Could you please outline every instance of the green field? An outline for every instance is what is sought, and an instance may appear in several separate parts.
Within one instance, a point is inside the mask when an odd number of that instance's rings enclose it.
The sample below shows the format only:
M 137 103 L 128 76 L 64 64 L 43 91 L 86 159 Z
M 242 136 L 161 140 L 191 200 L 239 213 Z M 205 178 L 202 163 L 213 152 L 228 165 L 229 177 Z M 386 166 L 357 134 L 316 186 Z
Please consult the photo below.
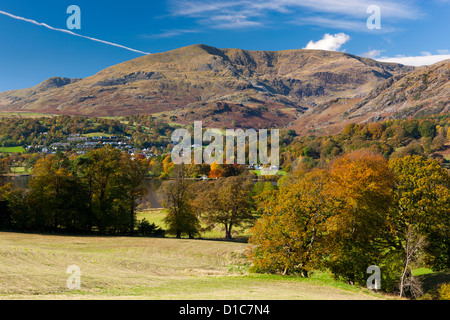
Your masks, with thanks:
M 85 137 L 91 138 L 96 137 L 108 137 L 108 138 L 112 136 L 111 134 L 100 132 L 93 132 L 95 133 L 90 133 L 82 135 Z
M 30 170 L 25 167 L 21 166 L 22 167 L 11 167 L 11 169 L 10 167 L 11 173 L 15 174 L 19 174 L 24 175 L 32 173 L 30 171 Z
M 203 239 L 178 239 L 172 238 L 71 236 L 10 233 L 0 233 L 0 299 L 91 300 L 127 299 L 140 300 L 313 300 L 352 300 L 397 299 L 397 297 L 372 292 L 367 289 L 331 279 L 330 273 L 319 271 L 312 272 L 310 278 L 250 273 L 250 264 L 245 255 L 250 245 L 243 242 L 230 242 L 221 240 L 224 232 L 219 228 L 201 234 Z M 162 209 L 149 209 L 138 213 L 137 220 L 145 219 L 165 229 L 164 221 L 165 213 Z M 67 288 L 67 268 L 73 265 L 79 266 L 81 273 L 81 290 L 71 290 Z M 415 270 L 415 275 L 431 275 L 431 270 L 423 268 Z M 248 228 L 235 235 L 243 239 L 250 235 Z
M 0 153 L 21 153 L 25 152 L 25 150 L 22 146 L 18 146 L 16 147 L 0 147 Z
M 304 278 L 253 274 L 248 272 L 249 264 L 245 257 L 247 244 L 231 242 L 165 238 L 113 237 L 86 237 L 0 233 L 0 299 L 139 299 L 236 300 L 244 299 L 249 300 L 295 300 L 316 299 L 323 300 L 378 299 L 387 297 L 360 288 L 332 280 L 327 273 L 320 272 L 313 274 L 311 278 Z M 81 273 L 81 290 L 71 290 L 67 288 L 67 268 L 73 265 L 79 266 Z
M 137 219 L 141 220 L 145 219 L 151 223 L 155 223 L 155 224 L 163 229 L 167 229 L 164 221 L 163 221 L 166 215 L 165 211 L 162 209 L 150 209 L 142 211 L 137 214 Z M 201 238 L 206 239 L 219 239 L 224 238 L 225 232 L 222 226 L 218 226 L 211 230 L 201 232 Z M 240 240 L 247 240 L 250 236 L 249 227 L 246 228 L 235 228 L 233 235 L 235 239 Z M 206 225 L 202 223 L 202 228 L 206 228 Z
M 261 176 L 261 170 L 252 170 L 250 171 L 257 175 L 258 177 Z M 277 174 L 279 176 L 285 176 L 286 174 L 286 172 L 282 170 L 279 170 Z

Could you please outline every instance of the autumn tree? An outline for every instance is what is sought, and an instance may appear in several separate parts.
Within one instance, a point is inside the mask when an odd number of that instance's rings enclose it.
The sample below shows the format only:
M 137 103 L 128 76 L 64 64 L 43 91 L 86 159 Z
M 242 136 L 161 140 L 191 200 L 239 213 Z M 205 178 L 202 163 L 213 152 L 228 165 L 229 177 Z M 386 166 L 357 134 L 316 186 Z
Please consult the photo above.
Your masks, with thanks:
M 80 216 L 85 213 L 85 208 L 81 208 L 84 202 L 82 198 L 84 194 L 70 168 L 70 161 L 64 154 L 60 153 L 55 155 L 51 155 L 39 160 L 33 168 L 33 176 L 29 183 L 29 191 L 28 200 L 33 212 L 33 220 L 35 227 L 41 230 L 50 229 L 54 231 L 60 227 L 70 225 L 74 215 Z
M 264 197 L 260 204 L 265 211 L 254 227 L 251 242 L 254 246 L 251 256 L 256 269 L 266 272 L 279 272 L 284 274 L 299 272 L 306 274 L 312 267 L 328 267 L 334 276 L 352 283 L 365 284 L 367 276 L 366 271 L 369 265 L 390 266 L 395 256 L 390 255 L 392 246 L 393 236 L 387 217 L 393 201 L 394 178 L 389 169 L 387 160 L 370 149 L 352 152 L 334 160 L 328 168 L 310 170 L 306 167 L 301 168 L 298 174 L 284 179 L 279 184 L 279 191 L 273 191 L 270 196 L 263 193 Z M 392 286 L 392 280 L 399 272 L 398 264 L 387 268 L 383 274 L 383 281 Z
M 89 196 L 88 204 L 93 215 L 94 221 L 101 233 L 132 233 L 134 229 L 135 217 L 135 210 L 137 205 L 137 201 L 143 194 L 144 190 L 142 186 L 143 181 L 148 170 L 149 165 L 147 159 L 137 159 L 133 158 L 129 155 L 111 147 L 108 147 L 92 151 L 82 158 L 78 158 L 77 163 L 78 175 L 83 185 Z
M 167 226 L 167 233 L 174 235 L 179 239 L 183 234 L 187 234 L 189 238 L 193 238 L 199 234 L 200 228 L 200 223 L 191 203 L 194 196 L 187 180 L 187 169 L 186 165 L 183 164 L 179 165 L 175 165 L 173 172 L 173 180 L 165 181 L 159 191 L 163 206 L 166 210 L 167 214 L 164 221 Z
M 381 123 L 373 122 L 369 124 L 368 125 L 368 131 L 370 132 L 372 139 L 377 140 L 375 139 L 380 139 L 382 135 L 384 129 L 382 124 Z
M 335 160 L 329 169 L 330 177 L 328 188 L 330 188 L 333 201 L 334 213 L 326 222 L 327 228 L 327 242 L 326 251 L 328 256 L 326 264 L 336 277 L 352 283 L 365 284 L 367 276 L 366 271 L 370 265 L 384 266 L 389 256 L 390 241 L 392 237 L 390 232 L 391 228 L 387 223 L 388 212 L 393 202 L 394 177 L 389 169 L 387 160 L 378 154 L 368 150 L 359 150 L 345 155 Z M 385 272 L 383 276 L 395 279 L 395 269 L 392 274 Z
M 449 266 L 450 258 L 448 254 L 450 248 L 448 238 L 450 231 L 450 181 L 448 173 L 437 161 L 419 156 L 407 156 L 407 157 L 391 160 L 389 166 L 395 177 L 395 202 L 390 219 L 395 228 L 397 238 L 402 250 L 403 270 L 400 281 L 400 296 L 414 288 L 414 282 L 411 270 L 412 263 L 425 245 L 430 265 L 436 269 Z
M 209 178 L 214 179 L 220 178 L 224 176 L 224 172 L 223 165 L 219 164 L 218 164 L 215 162 L 213 162 L 210 166 Z
M 308 271 L 317 266 L 320 260 L 322 243 L 325 229 L 325 221 L 331 213 L 326 187 L 328 179 L 326 171 L 317 169 L 306 173 L 302 173 L 297 177 L 282 184 L 278 189 L 267 190 L 259 194 L 259 207 L 262 208 L 263 214 L 252 229 L 252 236 L 249 241 L 252 245 L 249 254 L 256 271 L 287 274 L 300 273 L 304 276 L 308 276 Z
M 252 190 L 253 186 L 251 182 L 247 177 L 241 176 L 234 176 L 220 179 L 213 182 L 209 182 L 207 188 L 198 194 L 197 199 L 197 203 L 201 203 L 196 208 L 202 215 L 202 217 L 210 229 L 220 224 L 224 229 L 226 239 L 233 239 L 232 232 L 234 228 L 241 227 L 247 224 L 251 224 L 254 220 L 252 213 L 253 207 Z
M 165 157 L 162 163 L 163 169 L 163 171 L 161 175 L 162 178 L 165 178 L 169 177 L 174 169 L 174 163 L 173 163 L 170 155 Z

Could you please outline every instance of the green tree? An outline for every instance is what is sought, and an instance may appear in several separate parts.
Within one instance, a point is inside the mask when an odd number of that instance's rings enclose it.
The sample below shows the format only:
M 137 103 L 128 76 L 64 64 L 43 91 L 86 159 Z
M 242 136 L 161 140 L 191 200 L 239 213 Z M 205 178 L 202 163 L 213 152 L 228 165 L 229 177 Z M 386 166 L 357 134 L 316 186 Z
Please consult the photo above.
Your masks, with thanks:
M 73 213 L 74 205 L 78 201 L 73 201 L 76 196 L 80 194 L 81 190 L 75 191 L 78 189 L 72 185 L 76 184 L 75 178 L 70 171 L 70 161 L 65 155 L 60 153 L 48 156 L 38 161 L 33 168 L 33 176 L 29 183 L 29 187 L 30 191 L 28 197 L 34 216 L 34 221 L 38 229 L 55 231 L 66 224 L 66 219 Z
M 427 120 L 424 120 L 420 122 L 418 126 L 418 130 L 422 138 L 434 138 L 436 134 L 436 128 L 435 124 L 431 121 Z
M 395 205 L 392 211 L 390 219 L 395 228 L 397 238 L 403 253 L 403 271 L 400 284 L 400 295 L 409 290 L 408 283 L 414 284 L 410 266 L 423 247 L 428 254 L 428 260 L 432 262 L 431 267 L 435 268 L 439 265 L 433 263 L 433 261 L 449 261 L 449 248 L 447 239 L 450 232 L 450 182 L 448 173 L 437 161 L 419 156 L 406 156 L 408 157 L 390 160 L 390 168 L 395 176 L 396 185 L 395 190 Z M 432 240 L 426 245 L 426 239 Z
M 179 239 L 183 234 L 187 234 L 189 238 L 193 238 L 199 234 L 200 230 L 200 223 L 198 218 L 191 203 L 194 196 L 188 183 L 187 178 L 187 166 L 183 164 L 181 165 L 174 165 L 173 176 L 174 180 L 166 181 L 163 184 L 159 192 L 162 199 L 162 206 L 166 209 L 167 213 L 164 221 L 167 226 L 167 233 L 174 235 Z
M 208 184 L 208 187 L 199 194 L 197 201 L 201 205 L 197 207 L 208 227 L 212 228 L 218 225 L 223 225 L 226 239 L 233 239 L 232 233 L 234 227 L 241 227 L 247 224 L 252 224 L 254 220 L 252 213 L 254 207 L 254 203 L 252 197 L 252 192 L 253 186 L 251 182 L 247 177 L 241 176 L 231 176 L 233 177 L 222 178 Z
M 29 231 L 34 231 L 35 227 L 30 212 L 27 201 L 26 192 L 23 190 L 13 188 L 12 184 L 8 184 L 0 188 L 0 228 L 8 230 Z
M 122 191 L 123 195 L 121 199 L 123 210 L 125 214 L 125 219 L 128 219 L 129 225 L 128 229 L 131 234 L 134 231 L 136 222 L 136 209 L 139 203 L 139 199 L 143 197 L 145 192 L 145 188 L 143 182 L 148 172 L 149 166 L 150 164 L 148 160 L 144 158 L 141 159 L 137 158 L 132 158 L 128 153 L 122 153 L 120 161 L 121 163 L 120 167 L 121 171 L 120 182 L 122 186 Z
M 148 161 L 133 158 L 129 155 L 111 147 L 94 150 L 87 154 L 85 158 L 78 160 L 78 172 L 89 195 L 88 205 L 95 219 L 95 223 L 99 229 L 101 233 L 132 233 L 135 225 L 135 212 L 137 204 L 137 200 L 143 195 L 144 189 L 142 185 L 143 181 L 148 170 Z

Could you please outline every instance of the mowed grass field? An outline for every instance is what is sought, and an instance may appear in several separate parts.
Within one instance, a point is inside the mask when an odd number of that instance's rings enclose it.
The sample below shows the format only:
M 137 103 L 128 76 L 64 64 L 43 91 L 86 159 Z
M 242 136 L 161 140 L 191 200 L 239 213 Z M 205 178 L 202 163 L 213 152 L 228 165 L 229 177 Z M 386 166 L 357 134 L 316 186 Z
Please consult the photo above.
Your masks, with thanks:
M 155 209 L 149 209 L 141 211 L 137 215 L 137 220 L 141 220 L 146 219 L 148 222 L 153 223 L 157 226 L 161 227 L 161 229 L 166 229 L 167 226 L 164 222 L 164 218 L 166 217 L 166 213 L 164 209 L 157 208 Z M 201 239 L 211 240 L 211 239 L 215 240 L 220 239 L 225 237 L 225 231 L 223 225 L 219 225 L 215 228 L 210 230 L 202 231 L 200 235 Z M 233 230 L 233 237 L 238 241 L 246 241 L 251 235 L 249 226 L 242 227 L 235 227 Z M 205 223 L 201 222 L 201 227 L 203 228 L 207 227 Z M 169 237 L 171 235 L 166 235 Z
M 158 238 L 120 237 L 84 237 L 23 234 L 2 232 L 0 236 L 0 299 L 56 299 L 60 300 L 75 299 L 91 300 L 126 299 L 176 300 L 180 299 L 221 300 L 275 300 L 279 299 L 290 300 L 316 299 L 321 300 L 377 299 L 386 297 L 360 288 L 334 281 L 325 273 L 317 273 L 308 279 L 249 273 L 245 254 L 248 244 L 235 242 Z M 81 290 L 70 290 L 67 286 L 67 267 L 77 265 L 81 271 Z
M 0 153 L 21 153 L 25 152 L 25 149 L 23 147 L 19 146 L 15 147 L 0 147 Z

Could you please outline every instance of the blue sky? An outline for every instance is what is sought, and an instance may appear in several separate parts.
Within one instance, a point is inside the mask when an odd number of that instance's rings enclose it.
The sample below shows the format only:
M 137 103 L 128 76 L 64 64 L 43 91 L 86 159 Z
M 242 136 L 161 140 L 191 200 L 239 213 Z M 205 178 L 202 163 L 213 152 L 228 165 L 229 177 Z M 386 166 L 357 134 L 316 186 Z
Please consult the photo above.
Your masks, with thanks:
M 450 57 L 450 0 L 373 0 L 270 0 L 163 0 L 157 1 L 129 0 L 125 1 L 109 0 L 44 0 L 0 0 L 0 91 L 31 87 L 52 76 L 76 78 L 90 76 L 107 67 L 142 56 L 140 52 L 151 53 L 163 52 L 189 45 L 202 43 L 220 48 L 240 48 L 250 50 L 279 50 L 307 48 L 342 51 L 383 61 L 393 61 L 414 65 L 430 64 Z M 67 20 L 70 16 L 66 9 L 71 5 L 77 5 L 81 10 L 81 30 L 69 30 L 84 37 L 68 33 Z M 380 8 L 381 29 L 369 29 L 366 22 L 373 12 L 366 9 L 373 4 Z

